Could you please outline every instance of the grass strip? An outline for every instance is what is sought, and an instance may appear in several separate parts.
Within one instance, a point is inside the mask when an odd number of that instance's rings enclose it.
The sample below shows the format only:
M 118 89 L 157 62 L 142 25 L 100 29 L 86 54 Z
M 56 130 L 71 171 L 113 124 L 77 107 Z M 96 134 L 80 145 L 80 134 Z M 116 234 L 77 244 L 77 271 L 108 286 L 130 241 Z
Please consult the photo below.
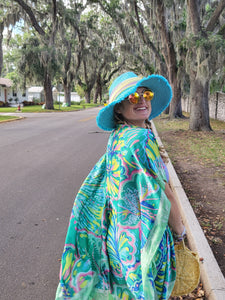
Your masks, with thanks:
M 3 122 L 11 120 L 18 119 L 18 117 L 14 116 L 6 116 L 0 115 L 0 122 Z
M 167 116 L 163 115 L 154 119 L 154 122 L 158 132 L 162 137 L 162 141 L 168 153 L 172 160 L 176 159 L 176 155 L 183 155 L 184 159 L 188 155 L 192 155 L 194 158 L 196 163 L 199 163 L 205 166 L 211 165 L 212 166 L 224 168 L 225 166 L 225 122 L 217 120 L 211 119 L 210 121 L 213 131 L 196 132 L 189 130 L 189 117 L 186 113 L 186 119 L 181 119 L 169 120 Z M 171 135 L 175 141 L 172 143 L 168 143 L 163 139 L 163 135 Z
M 22 107 L 21 108 L 21 112 L 25 113 L 42 112 L 42 113 L 47 112 L 56 112 L 69 111 L 73 111 L 80 110 L 88 108 L 97 107 L 99 106 L 99 104 L 87 103 L 83 103 L 85 104 L 75 105 L 76 104 L 69 106 L 71 107 L 63 107 L 62 105 L 54 104 L 54 110 L 51 110 L 43 109 L 41 105 L 26 106 Z M 18 111 L 17 107 L 0 107 L 0 112 L 4 113 L 13 112 L 18 112 Z

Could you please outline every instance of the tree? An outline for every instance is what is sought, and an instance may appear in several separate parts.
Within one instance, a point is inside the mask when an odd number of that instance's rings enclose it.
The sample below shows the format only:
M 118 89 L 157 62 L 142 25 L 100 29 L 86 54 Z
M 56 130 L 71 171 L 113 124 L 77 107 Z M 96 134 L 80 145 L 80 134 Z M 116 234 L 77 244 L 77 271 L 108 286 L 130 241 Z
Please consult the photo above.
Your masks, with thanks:
M 125 44 L 122 50 L 130 53 L 133 57 L 138 58 L 139 66 L 142 62 L 145 67 L 143 73 L 151 73 L 155 71 L 153 66 L 149 66 L 149 61 L 153 60 L 157 60 L 158 69 L 161 74 L 169 78 L 173 91 L 173 98 L 170 110 L 170 118 L 181 117 L 182 115 L 181 102 L 181 96 L 180 77 L 178 77 L 178 70 L 177 55 L 170 30 L 167 24 L 168 20 L 164 3 L 165 1 L 158 0 L 152 1 L 152 5 L 150 6 L 148 1 L 143 1 L 132 0 L 124 2 L 125 1 L 90 1 L 93 2 L 98 2 L 100 6 L 106 13 L 110 15 L 119 28 L 120 32 Z M 146 60 L 146 49 L 148 49 L 148 56 Z M 153 32 L 148 28 L 153 28 Z M 159 34 L 155 34 L 156 31 Z
M 170 119 L 178 117 L 182 117 L 181 98 L 181 79 L 178 75 L 178 68 L 177 55 L 174 42 L 171 31 L 167 23 L 168 21 L 166 17 L 165 7 L 164 3 L 165 1 L 160 0 L 156 0 L 157 22 L 157 26 L 159 29 L 162 45 L 162 53 L 166 63 L 169 79 L 172 87 L 173 93 L 173 99 L 170 105 L 169 111 Z
M 40 1 L 39 6 L 36 5 L 35 10 L 33 7 L 31 2 L 30 6 L 22 0 L 12 0 L 19 4 L 28 17 L 27 20 L 34 29 L 40 42 L 42 50 L 39 57 L 40 59 L 41 66 L 43 69 L 43 84 L 45 96 L 46 109 L 54 109 L 53 101 L 52 88 L 52 74 L 51 72 L 52 68 L 51 64 L 53 60 L 51 59 L 55 56 L 54 50 L 55 38 L 57 31 L 58 20 L 57 19 L 57 4 L 56 0 L 47 1 L 43 2 Z
M 187 48 L 186 67 L 190 77 L 190 100 L 191 104 L 190 123 L 190 129 L 197 131 L 202 130 L 207 131 L 211 130 L 209 115 L 208 97 L 209 95 L 210 81 L 213 75 L 220 65 L 224 65 L 225 59 L 224 50 L 225 52 L 225 44 L 224 40 L 225 36 L 225 25 L 220 24 L 219 17 L 225 9 L 225 0 L 218 2 L 207 23 L 204 23 L 206 14 L 205 6 L 201 7 L 199 1 L 187 0 L 187 11 L 188 15 L 187 17 L 190 24 L 187 31 L 187 40 L 188 46 Z M 208 3 L 203 3 L 206 4 L 211 8 Z
M 94 98 L 94 103 L 97 103 L 97 99 L 99 96 L 100 100 L 100 104 L 102 101 L 102 96 L 103 88 L 109 83 L 113 76 L 115 74 L 125 65 L 125 61 L 122 61 L 120 65 L 116 66 L 113 67 L 115 68 L 110 68 L 110 70 L 105 69 L 103 70 L 99 70 L 99 71 L 96 77 L 96 86 Z
M 90 103 L 91 93 L 95 85 L 96 86 L 94 101 L 97 101 L 97 98 L 100 94 L 100 99 L 101 101 L 102 89 L 102 85 L 108 82 L 109 75 L 119 69 L 122 64 L 122 59 L 119 55 L 119 49 L 117 45 L 119 36 L 111 21 L 106 18 L 103 13 L 101 16 L 96 10 L 89 10 L 87 14 L 82 15 L 79 36 L 81 41 L 83 41 L 82 48 L 81 67 L 79 71 L 78 84 L 84 89 L 86 102 Z
M 120 55 L 122 55 L 126 58 L 126 62 L 132 70 L 137 72 L 141 70 L 143 74 L 153 73 L 154 67 L 152 62 L 153 60 L 146 49 L 150 47 L 154 53 L 154 55 L 160 62 L 160 66 L 163 66 L 163 62 L 162 58 L 147 35 L 145 37 L 145 41 L 143 42 L 142 32 L 137 30 L 138 26 L 134 14 L 133 3 L 134 1 L 111 1 L 89 0 L 88 3 L 98 3 L 99 6 L 107 15 L 111 17 L 112 23 L 119 29 L 120 36 L 118 41 L 120 45 Z
M 64 90 L 65 101 L 68 107 L 71 105 L 71 91 L 73 83 L 77 76 L 79 69 L 81 65 L 81 61 L 83 46 L 83 41 L 82 37 L 80 33 L 80 19 L 81 15 L 85 8 L 86 7 L 78 3 L 70 3 L 71 7 L 63 7 L 59 10 L 60 16 L 58 33 L 55 46 L 57 50 L 58 56 L 58 60 L 61 67 L 60 71 L 57 75 L 57 81 L 59 81 L 63 84 Z
M 23 44 L 23 36 L 19 34 L 14 34 L 8 38 L 7 37 L 4 39 L 5 44 L 4 45 L 5 52 L 4 50 L 4 73 L 6 77 L 12 80 L 14 86 L 18 88 L 19 87 L 22 89 L 26 89 L 26 76 L 19 71 L 19 64 L 21 63 L 22 55 L 21 51 Z
M 209 118 L 208 97 L 210 82 L 213 75 L 220 65 L 224 64 L 224 36 L 225 32 L 224 17 L 221 17 L 224 10 L 224 4 L 225 0 L 219 1 L 202 1 L 186 0 L 187 10 L 184 7 L 184 0 L 170 1 L 152 0 L 151 2 L 144 0 L 140 1 L 136 0 L 124 1 L 108 1 L 88 0 L 91 2 L 98 2 L 100 6 L 114 21 L 120 29 L 121 37 L 125 42 L 125 49 L 131 49 L 130 54 L 134 56 L 133 47 L 132 46 L 136 44 L 132 36 L 140 43 L 140 39 L 134 34 L 135 29 L 142 41 L 155 56 L 155 58 L 159 63 L 159 67 L 163 66 L 160 59 L 162 55 L 167 67 L 167 74 L 161 73 L 165 76 L 168 76 L 173 89 L 173 98 L 170 107 L 170 118 L 182 115 L 181 108 L 181 85 L 188 80 L 190 87 L 191 108 L 190 129 L 197 130 L 210 130 Z M 156 55 L 155 48 L 160 54 Z
M 119 35 L 115 27 L 104 13 L 99 20 L 96 29 L 93 30 L 97 34 L 99 41 L 99 45 L 103 50 L 101 57 L 99 61 L 99 67 L 97 68 L 94 99 L 94 103 L 97 103 L 98 96 L 102 103 L 102 95 L 104 87 L 109 83 L 114 74 L 118 72 L 125 64 L 125 60 L 120 54 L 120 48 L 118 44 L 118 39 Z
M 3 38 L 4 22 L 0 22 L 0 75 L 1 77 L 3 66 L 3 52 L 2 48 Z
M 19 20 L 21 16 L 21 10 L 16 6 L 11 4 L 11 2 L 5 1 L 4 0 L 4 4 L 2 3 L 0 3 L 0 76 L 2 75 L 3 67 L 3 47 L 2 49 L 3 43 L 3 32 L 7 27 L 9 35 L 8 40 L 9 41 L 11 36 L 12 28 Z M 11 25 L 11 29 L 10 31 L 10 27 Z
M 58 71 L 58 66 L 55 52 L 51 51 L 51 58 L 45 56 L 48 50 L 40 41 L 40 40 L 37 36 L 33 34 L 32 30 L 29 30 L 29 32 L 23 33 L 22 40 L 18 46 L 17 55 L 18 57 L 18 51 L 20 58 L 17 63 L 17 69 L 18 71 L 26 81 L 32 84 L 34 83 L 44 83 L 45 85 L 46 79 L 46 71 L 50 74 L 54 74 Z M 48 92 L 52 93 L 52 85 L 50 85 L 50 89 L 48 85 L 47 87 L 51 90 Z M 46 60 L 48 60 L 45 65 L 42 63 Z M 46 85 L 45 88 L 46 89 Z

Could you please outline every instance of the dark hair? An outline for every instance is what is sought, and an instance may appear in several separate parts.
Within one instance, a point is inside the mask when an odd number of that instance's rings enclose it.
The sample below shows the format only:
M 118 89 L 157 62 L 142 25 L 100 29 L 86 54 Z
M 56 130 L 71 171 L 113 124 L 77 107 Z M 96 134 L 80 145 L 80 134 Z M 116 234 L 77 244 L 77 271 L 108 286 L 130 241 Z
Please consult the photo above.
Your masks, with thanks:
M 122 114 L 118 113 L 116 110 L 120 107 L 121 103 L 121 102 L 117 103 L 116 103 L 114 107 L 114 120 L 116 124 L 124 124 L 126 123 Z

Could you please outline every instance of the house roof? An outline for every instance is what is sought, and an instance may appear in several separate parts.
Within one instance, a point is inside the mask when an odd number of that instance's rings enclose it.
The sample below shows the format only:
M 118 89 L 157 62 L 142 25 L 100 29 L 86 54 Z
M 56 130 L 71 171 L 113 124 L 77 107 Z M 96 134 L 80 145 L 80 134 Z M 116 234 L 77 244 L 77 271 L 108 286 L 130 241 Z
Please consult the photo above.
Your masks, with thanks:
M 0 85 L 3 86 L 7 87 L 11 87 L 13 83 L 12 82 L 10 79 L 4 78 L 0 78 Z
M 41 86 L 33 86 L 29 88 L 28 89 L 28 93 L 40 93 L 44 91 L 44 88 Z M 52 92 L 58 92 L 57 88 L 55 87 L 53 87 L 52 90 Z
M 39 86 L 33 86 L 29 88 L 28 89 L 28 93 L 39 93 L 43 92 L 43 87 Z

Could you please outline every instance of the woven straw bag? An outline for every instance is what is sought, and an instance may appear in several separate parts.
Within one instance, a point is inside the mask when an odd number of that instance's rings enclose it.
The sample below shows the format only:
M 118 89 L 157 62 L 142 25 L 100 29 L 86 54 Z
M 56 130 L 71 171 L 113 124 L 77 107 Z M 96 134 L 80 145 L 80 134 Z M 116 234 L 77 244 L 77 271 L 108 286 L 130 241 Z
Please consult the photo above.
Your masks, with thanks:
M 185 246 L 184 239 L 183 241 L 176 245 L 175 244 L 176 266 L 176 279 L 174 287 L 171 296 L 181 296 L 190 293 L 198 286 L 200 278 L 200 267 L 198 254 L 192 251 Z

